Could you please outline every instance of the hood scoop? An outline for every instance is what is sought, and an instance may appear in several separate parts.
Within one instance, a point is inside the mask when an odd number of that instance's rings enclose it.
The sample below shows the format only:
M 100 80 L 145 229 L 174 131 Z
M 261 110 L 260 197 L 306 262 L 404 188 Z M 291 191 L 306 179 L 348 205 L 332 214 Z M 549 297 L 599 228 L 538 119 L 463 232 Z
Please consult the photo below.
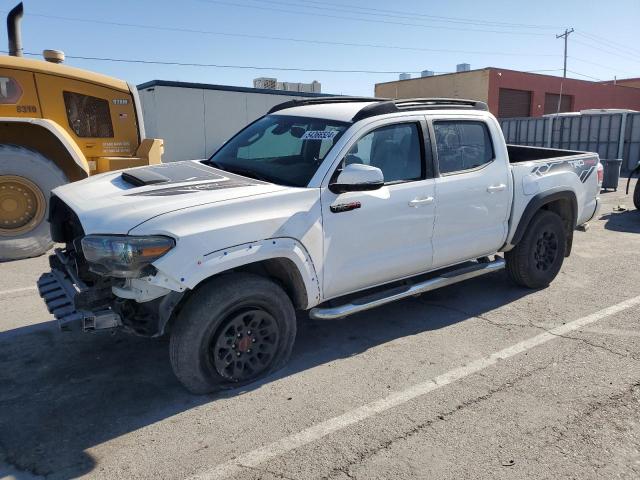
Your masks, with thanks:
M 183 162 L 176 162 L 126 170 L 122 173 L 121 178 L 130 184 L 139 187 L 160 184 L 203 181 L 212 180 L 224 180 L 225 178 L 217 173 L 213 168 L 204 165 L 198 162 L 187 161 Z
M 132 185 L 137 186 L 142 186 L 158 184 L 170 182 L 171 179 L 150 169 L 136 169 L 138 170 L 127 171 L 123 172 L 121 176 L 123 180 Z

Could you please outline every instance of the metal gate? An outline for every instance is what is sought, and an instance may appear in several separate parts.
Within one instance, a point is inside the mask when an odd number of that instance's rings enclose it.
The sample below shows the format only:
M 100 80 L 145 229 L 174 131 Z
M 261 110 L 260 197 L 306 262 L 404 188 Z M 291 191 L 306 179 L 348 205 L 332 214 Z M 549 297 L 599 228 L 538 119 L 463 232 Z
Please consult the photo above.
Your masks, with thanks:
M 623 159 L 622 171 L 630 171 L 640 160 L 640 113 L 613 113 L 609 114 L 580 114 L 540 117 L 509 118 L 500 120 L 500 124 L 507 142 L 512 144 L 584 151 L 597 152 L 601 159 Z
M 625 161 L 622 167 L 626 170 L 632 170 L 640 161 L 640 113 L 627 114 L 624 140 L 623 157 Z
M 541 147 L 548 146 L 549 136 L 549 124 L 546 118 L 539 118 L 527 117 L 525 118 L 517 118 L 503 119 L 500 122 L 506 142 L 512 144 Z

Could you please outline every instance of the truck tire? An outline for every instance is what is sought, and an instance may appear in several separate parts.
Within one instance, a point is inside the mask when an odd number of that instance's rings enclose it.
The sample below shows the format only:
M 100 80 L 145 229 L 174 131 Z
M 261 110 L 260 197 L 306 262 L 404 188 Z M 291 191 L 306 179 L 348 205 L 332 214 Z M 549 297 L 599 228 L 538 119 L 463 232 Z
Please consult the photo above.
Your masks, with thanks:
M 55 187 L 68 183 L 68 179 L 54 163 L 37 152 L 21 147 L 9 145 L 0 145 L 0 261 L 16 260 L 41 255 L 51 248 L 52 244 L 47 217 L 50 192 Z
M 633 197 L 633 202 L 636 209 L 640 210 L 640 178 L 639 178 L 635 185 Z
M 561 218 L 555 213 L 545 210 L 540 210 L 532 219 L 520 242 L 511 250 L 505 253 L 507 271 L 512 280 L 519 285 L 534 289 L 546 287 L 552 282 L 559 272 L 565 256 L 566 244 L 566 233 Z
M 218 277 L 196 290 L 179 313 L 170 335 L 170 358 L 173 370 L 179 381 L 193 394 L 203 394 L 246 385 L 282 367 L 289 359 L 296 334 L 296 316 L 291 300 L 280 286 L 266 278 L 251 274 L 239 273 Z

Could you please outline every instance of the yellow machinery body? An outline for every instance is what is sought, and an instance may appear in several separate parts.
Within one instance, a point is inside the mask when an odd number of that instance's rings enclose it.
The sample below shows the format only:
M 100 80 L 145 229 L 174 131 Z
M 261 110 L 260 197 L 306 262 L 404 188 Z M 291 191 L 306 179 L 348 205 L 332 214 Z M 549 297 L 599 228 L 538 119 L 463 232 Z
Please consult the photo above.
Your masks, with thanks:
M 125 81 L 63 65 L 20 57 L 0 56 L 0 144 L 20 145 L 37 151 L 58 165 L 70 180 L 77 180 L 93 174 L 125 168 L 160 163 L 162 151 L 162 140 L 144 140 L 143 136 L 141 112 L 137 107 L 137 93 Z
M 134 167 L 160 163 L 163 152 L 162 140 L 145 138 L 141 107 L 135 85 L 111 77 L 55 63 L 15 56 L 0 56 L 0 261 L 24 258 L 44 253 L 51 245 L 46 219 L 48 198 L 51 189 L 66 182 L 80 180 L 94 174 Z

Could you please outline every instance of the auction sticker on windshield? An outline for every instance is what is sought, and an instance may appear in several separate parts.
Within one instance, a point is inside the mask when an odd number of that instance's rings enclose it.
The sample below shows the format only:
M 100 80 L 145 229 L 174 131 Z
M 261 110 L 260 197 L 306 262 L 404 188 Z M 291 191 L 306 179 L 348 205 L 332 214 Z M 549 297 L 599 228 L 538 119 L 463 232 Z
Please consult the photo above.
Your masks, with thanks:
M 336 130 L 319 131 L 315 131 L 309 130 L 311 131 L 306 131 L 302 137 L 301 136 L 302 140 L 318 140 L 333 139 L 337 135 L 338 131 Z

